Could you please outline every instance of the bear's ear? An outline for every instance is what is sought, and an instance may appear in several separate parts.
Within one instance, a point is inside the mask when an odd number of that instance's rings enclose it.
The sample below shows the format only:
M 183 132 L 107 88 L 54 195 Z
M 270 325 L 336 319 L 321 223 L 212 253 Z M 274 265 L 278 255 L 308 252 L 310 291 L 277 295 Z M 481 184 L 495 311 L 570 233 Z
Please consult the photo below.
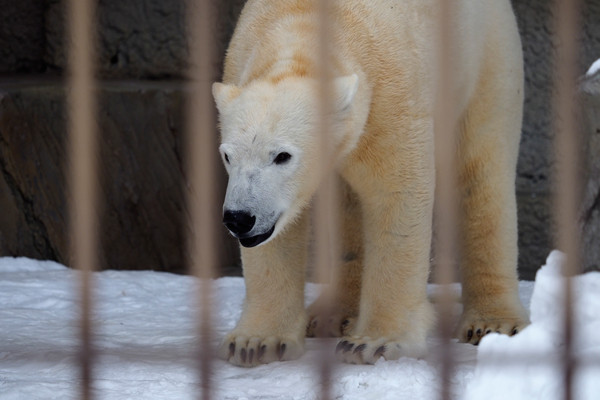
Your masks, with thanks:
M 218 110 L 222 111 L 225 106 L 234 98 L 239 94 L 239 90 L 238 86 L 216 82 L 212 86 L 212 91 Z
M 334 81 L 334 100 L 335 110 L 339 112 L 343 111 L 349 108 L 354 98 L 358 88 L 358 76 L 355 74 L 337 78 Z

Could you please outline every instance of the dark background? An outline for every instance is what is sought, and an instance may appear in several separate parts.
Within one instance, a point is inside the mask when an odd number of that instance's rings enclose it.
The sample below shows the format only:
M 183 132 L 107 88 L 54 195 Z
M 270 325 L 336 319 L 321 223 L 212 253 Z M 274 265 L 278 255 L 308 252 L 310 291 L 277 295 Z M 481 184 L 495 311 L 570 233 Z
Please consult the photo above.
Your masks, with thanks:
M 185 204 L 183 117 L 184 104 L 183 79 L 188 52 L 185 31 L 185 0 L 100 0 L 97 9 L 98 32 L 99 118 L 102 208 L 100 212 L 101 228 L 101 268 L 148 269 L 184 272 L 186 263 L 184 244 L 188 220 Z M 0 0 L 0 256 L 23 256 L 69 263 L 67 244 L 66 170 L 65 93 L 63 75 L 66 67 L 65 0 Z M 552 145 L 551 112 L 553 46 L 551 2 L 542 0 L 514 0 L 525 56 L 526 86 L 525 120 L 518 168 L 517 191 L 519 210 L 519 270 L 522 278 L 532 279 L 553 246 L 551 208 Z M 594 60 L 600 57 L 600 1 L 588 0 L 583 2 L 579 73 L 583 74 Z M 214 67 L 215 80 L 220 74 L 223 54 L 244 1 L 240 0 L 214 1 L 217 17 L 215 35 L 219 57 Z M 239 274 L 239 253 L 236 244 L 221 227 L 219 234 L 220 274 Z M 227 180 L 219 164 L 220 194 Z M 587 269 L 598 268 L 597 264 L 587 263 Z

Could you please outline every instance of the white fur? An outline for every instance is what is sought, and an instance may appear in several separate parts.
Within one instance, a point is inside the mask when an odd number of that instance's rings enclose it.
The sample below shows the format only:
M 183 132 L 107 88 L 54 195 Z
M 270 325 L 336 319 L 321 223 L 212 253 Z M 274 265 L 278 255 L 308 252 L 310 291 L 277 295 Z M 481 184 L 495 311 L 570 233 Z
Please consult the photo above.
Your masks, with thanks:
M 237 97 L 232 99 L 232 94 L 240 91 L 236 86 L 214 83 L 213 93 L 220 110 L 221 127 L 223 134 L 220 152 L 229 177 L 226 195 L 223 206 L 224 210 L 245 211 L 256 217 L 256 224 L 248 236 L 261 235 L 275 226 L 274 234 L 261 245 L 271 240 L 306 207 L 318 184 L 319 140 L 315 135 L 318 118 L 316 95 L 316 82 L 290 81 L 276 85 L 260 82 L 252 83 Z M 334 111 L 339 118 L 332 131 L 344 131 L 338 128 L 348 113 L 358 87 L 358 77 L 355 74 L 335 79 L 332 86 Z M 289 162 L 279 165 L 273 161 L 282 151 L 291 155 Z
M 321 159 L 321 138 L 316 136 L 318 119 L 318 9 L 316 0 L 247 0 L 228 50 L 223 81 L 212 87 L 220 115 L 222 138 L 221 152 L 230 177 L 223 209 L 255 217 L 255 226 L 240 239 L 242 258 L 246 288 L 244 311 L 236 327 L 224 339 L 219 349 L 219 356 L 242 367 L 296 358 L 304 351 L 304 335 L 332 334 L 342 337 L 336 351 L 342 360 L 352 363 L 373 363 L 380 357 L 421 356 L 426 349 L 426 337 L 434 322 L 433 308 L 426 297 L 435 184 L 434 145 L 434 113 L 438 88 L 436 62 L 439 0 L 332 0 L 328 22 L 332 41 L 329 56 L 333 80 L 329 86 L 331 126 L 326 133 L 334 151 L 328 159 Z M 521 45 L 509 0 L 459 0 L 455 2 L 456 35 L 451 52 L 455 60 L 451 86 L 455 112 L 450 123 L 457 134 L 458 185 L 464 211 L 461 219 L 463 295 L 464 312 L 456 334 L 463 340 L 475 343 L 488 331 L 511 333 L 527 325 L 527 318 L 517 296 L 517 227 L 514 185 L 523 101 L 523 79 Z M 310 230 L 307 210 L 319 184 L 321 167 L 335 169 L 342 179 L 340 230 L 343 255 L 333 296 L 321 298 L 305 313 L 303 292 Z M 285 162 L 275 162 L 283 152 L 292 156 Z

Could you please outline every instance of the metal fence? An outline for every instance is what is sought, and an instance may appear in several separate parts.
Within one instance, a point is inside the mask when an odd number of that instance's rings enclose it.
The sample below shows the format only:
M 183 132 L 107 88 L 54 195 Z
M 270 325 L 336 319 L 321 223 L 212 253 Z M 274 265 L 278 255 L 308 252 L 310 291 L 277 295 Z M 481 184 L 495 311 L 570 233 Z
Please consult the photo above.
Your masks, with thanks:
M 201 283 L 199 301 L 197 354 L 199 379 L 198 398 L 211 399 L 212 352 L 198 351 L 211 345 L 213 334 L 211 326 L 212 311 L 210 307 L 211 281 L 215 274 L 214 231 L 211 215 L 219 212 L 215 199 L 214 169 L 217 147 L 214 135 L 215 116 L 211 92 L 212 66 L 216 60 L 213 34 L 214 8 L 210 0 L 190 0 L 187 16 L 190 39 L 190 67 L 188 74 L 187 134 L 189 190 L 188 203 L 192 226 L 187 243 L 191 270 Z M 80 270 L 81 326 L 80 366 L 81 374 L 81 399 L 92 399 L 94 353 L 91 337 L 94 331 L 91 316 L 93 306 L 91 289 L 97 256 L 97 178 L 97 136 L 95 120 L 96 107 L 94 69 L 94 0 L 70 0 L 69 17 L 71 42 L 70 57 L 70 159 L 71 239 L 74 264 Z M 562 44 L 557 49 L 554 110 L 558 166 L 556 180 L 556 218 L 559 229 L 559 246 L 569 254 L 564 273 L 566 277 L 564 328 L 566 343 L 563 359 L 564 399 L 573 399 L 573 376 L 579 364 L 572 351 L 573 329 L 572 306 L 573 292 L 570 278 L 578 272 L 578 233 L 575 221 L 579 182 L 576 170 L 577 128 L 574 116 L 575 70 L 578 49 L 576 38 L 580 5 L 577 0 L 561 0 L 555 2 L 557 42 Z M 453 131 L 447 122 L 453 107 L 449 85 L 453 60 L 449 50 L 454 26 L 452 22 L 452 0 L 441 0 L 439 62 L 438 66 L 442 84 L 436 117 L 436 160 L 439 173 L 444 175 L 438 182 L 451 182 L 455 180 L 454 172 Z M 315 203 L 315 252 L 316 276 L 323 280 L 331 274 L 329 268 L 338 253 L 334 235 L 336 196 L 333 173 L 322 163 L 322 180 L 329 184 L 322 184 Z M 455 233 L 457 218 L 457 201 L 449 183 L 437 186 L 438 222 L 437 275 L 439 284 L 451 283 L 454 276 L 453 260 L 456 253 Z M 318 51 L 320 56 L 320 132 L 327 132 L 329 99 L 327 54 L 328 40 L 328 1 L 320 0 L 320 38 Z M 447 345 L 441 346 L 440 367 L 442 385 L 440 399 L 451 399 L 450 381 L 454 361 Z M 331 363 L 327 347 L 318 366 L 321 375 L 323 399 L 332 398 L 330 381 L 335 364 Z M 440 335 L 446 344 L 450 343 L 453 322 L 446 316 L 440 319 Z M 327 135 L 322 134 L 322 158 L 328 159 Z M 439 301 L 439 316 L 451 315 L 445 308 L 450 301 Z M 448 291 L 441 296 L 452 296 Z

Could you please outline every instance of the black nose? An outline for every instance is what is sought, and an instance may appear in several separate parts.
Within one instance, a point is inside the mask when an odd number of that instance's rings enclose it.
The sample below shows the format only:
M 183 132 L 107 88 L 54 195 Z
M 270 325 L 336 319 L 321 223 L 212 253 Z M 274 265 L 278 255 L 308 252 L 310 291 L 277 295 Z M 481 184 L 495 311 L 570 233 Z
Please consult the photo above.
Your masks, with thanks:
M 225 210 L 223 218 L 223 222 L 228 229 L 235 235 L 241 235 L 249 232 L 253 227 L 257 218 L 244 211 L 233 211 Z

